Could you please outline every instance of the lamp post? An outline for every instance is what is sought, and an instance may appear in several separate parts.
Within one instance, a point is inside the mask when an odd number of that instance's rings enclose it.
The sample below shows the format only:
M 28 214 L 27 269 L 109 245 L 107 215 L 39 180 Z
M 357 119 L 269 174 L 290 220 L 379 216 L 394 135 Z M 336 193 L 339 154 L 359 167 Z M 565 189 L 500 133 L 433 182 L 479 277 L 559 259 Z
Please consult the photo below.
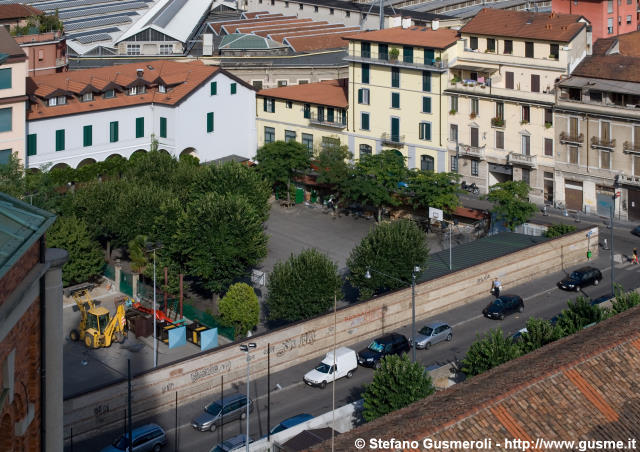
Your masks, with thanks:
M 246 353 L 247 371 L 247 392 L 246 396 L 247 400 L 246 407 L 246 442 L 245 440 L 246 448 L 246 452 L 249 452 L 250 424 L 249 411 L 250 413 L 250 358 L 250 350 L 256 348 L 256 343 L 248 343 L 240 346 L 241 350 Z
M 412 337 L 411 341 L 412 355 L 412 362 L 416 363 L 416 342 L 415 319 L 415 286 L 417 273 L 421 272 L 421 268 L 418 266 L 414 266 L 412 273 Z M 388 278 L 404 283 L 405 282 L 398 278 L 394 277 L 370 267 L 367 267 L 367 270 L 364 276 L 367 279 L 371 279 L 371 271 L 378 273 Z
M 153 356 L 154 368 L 157 367 L 157 331 L 156 302 L 156 250 L 161 249 L 162 245 L 157 242 L 153 243 L 147 243 L 146 245 L 147 251 L 153 251 L 153 263 L 154 267 L 153 274 L 153 331 L 154 345 Z
M 620 197 L 620 192 L 616 190 L 620 189 L 619 175 L 616 175 L 614 181 L 614 193 L 612 197 L 612 203 L 610 211 L 610 226 L 611 230 L 610 239 L 611 243 L 610 252 L 611 278 L 611 296 L 613 297 L 615 293 L 615 289 L 614 264 L 614 229 L 615 207 L 616 198 Z

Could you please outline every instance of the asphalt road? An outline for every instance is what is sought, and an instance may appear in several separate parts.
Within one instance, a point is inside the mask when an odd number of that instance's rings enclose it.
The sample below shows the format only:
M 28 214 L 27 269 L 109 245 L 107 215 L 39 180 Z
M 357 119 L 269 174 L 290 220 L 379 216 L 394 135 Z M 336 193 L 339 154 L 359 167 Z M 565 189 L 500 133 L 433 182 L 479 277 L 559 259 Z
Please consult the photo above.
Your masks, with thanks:
M 578 294 L 559 290 L 555 283 L 564 276 L 566 272 L 558 272 L 516 287 L 504 287 L 503 294 L 514 293 L 522 296 L 525 301 L 525 312 L 507 317 L 503 322 L 483 318 L 481 311 L 490 300 L 489 296 L 482 298 L 438 316 L 437 319 L 449 322 L 453 326 L 454 336 L 453 341 L 439 344 L 426 351 L 418 351 L 417 356 L 420 363 L 426 366 L 436 364 L 443 365 L 463 358 L 468 348 L 478 336 L 493 328 L 501 328 L 505 334 L 511 334 L 522 328 L 530 317 L 549 319 L 562 311 L 568 300 L 575 298 Z M 164 451 L 208 451 L 220 441 L 245 431 L 245 422 L 235 421 L 225 425 L 223 431 L 209 432 L 194 431 L 190 425 L 190 420 L 201 411 L 204 404 L 220 397 L 219 391 L 189 403 L 180 403 L 178 394 L 178 407 L 170 406 L 160 415 L 136 422 L 136 425 L 151 421 L 159 423 L 168 430 L 169 444 Z M 295 366 L 271 376 L 272 390 L 278 385 L 284 389 L 271 391 L 270 427 L 288 417 L 301 413 L 320 415 L 332 409 L 331 386 L 323 390 L 305 386 L 302 382 L 302 376 L 316 364 L 315 360 Z M 251 382 L 251 398 L 256 400 L 255 409 L 251 415 L 251 437 L 255 439 L 267 434 L 267 392 L 266 377 Z M 336 407 L 352 402 L 360 398 L 365 384 L 372 380 L 373 370 L 360 367 L 351 380 L 343 379 L 336 382 Z M 582 291 L 583 295 L 593 298 L 608 294 L 610 290 L 609 252 L 601 249 L 600 256 L 591 263 L 602 270 L 604 278 L 600 285 L 586 288 Z M 640 266 L 625 262 L 615 265 L 615 278 L 626 290 L 639 286 Z M 123 429 L 115 431 L 101 431 L 93 438 L 73 445 L 73 451 L 96 451 L 109 444 Z M 630 255 L 632 247 L 640 247 L 640 239 L 629 234 L 625 227 L 616 232 L 616 252 Z M 366 347 L 366 342 L 350 345 L 357 350 Z M 609 230 L 603 227 L 600 232 L 601 238 L 609 236 Z M 410 325 L 406 325 L 400 332 L 408 336 L 410 332 Z M 237 391 L 246 392 L 246 386 L 237 387 Z M 428 319 L 419 323 L 417 328 L 433 319 Z M 70 450 L 68 442 L 65 450 Z M 175 449 L 176 438 L 178 445 Z

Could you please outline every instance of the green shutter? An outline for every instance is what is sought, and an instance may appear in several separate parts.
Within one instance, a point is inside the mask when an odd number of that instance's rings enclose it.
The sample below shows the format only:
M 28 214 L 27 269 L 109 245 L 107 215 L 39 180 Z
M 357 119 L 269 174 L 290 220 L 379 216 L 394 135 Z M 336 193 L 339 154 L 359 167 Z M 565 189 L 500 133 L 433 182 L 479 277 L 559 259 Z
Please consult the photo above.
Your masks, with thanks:
M 431 73 L 428 71 L 423 71 L 423 91 L 431 92 Z
M 236 94 L 237 90 L 237 84 L 235 83 L 231 83 L 231 93 L 232 95 Z
M 214 130 L 214 114 L 213 112 L 209 112 L 208 114 L 207 112 L 207 132 L 213 132 Z
M 263 109 L 266 113 L 268 111 L 267 108 L 267 98 L 265 98 L 267 97 L 263 98 Z
M 4 150 L 0 150 L 0 165 L 4 165 L 8 164 L 12 153 L 12 149 L 2 149 Z
M 12 130 L 12 107 L 0 109 L 0 132 L 7 132 Z
M 361 128 L 364 130 L 369 130 L 369 114 L 367 113 L 362 113 L 361 116 Z
M 118 122 L 116 121 L 112 121 L 114 122 L 110 122 L 110 142 L 117 142 L 119 137 L 118 136 Z
M 65 130 L 63 129 L 59 129 L 61 130 L 56 130 L 56 146 L 55 150 L 58 151 L 63 151 L 65 148 Z
M 210 83 L 210 94 L 212 95 L 216 95 L 217 93 L 217 81 L 216 83 L 215 81 Z
M 369 68 L 370 70 L 369 64 L 362 64 L 361 67 L 362 75 L 361 73 L 362 78 L 361 83 L 363 83 L 368 84 L 370 79 L 369 76 Z
M 398 93 L 392 93 L 392 108 L 400 108 L 400 94 Z
M 5 69 L 0 69 L 0 89 L 8 89 L 12 88 L 12 78 L 11 80 L 12 75 L 11 68 L 3 68 Z
M 423 112 L 427 113 L 431 113 L 431 98 L 429 97 L 423 97 Z
M 83 127 L 83 146 L 85 147 L 92 146 L 92 125 L 88 125 Z
M 144 117 L 139 117 L 135 119 L 137 120 L 135 125 L 136 129 L 136 138 L 140 138 L 144 137 Z
M 358 89 L 358 103 L 362 103 L 363 96 L 362 89 Z
M 37 134 L 29 134 L 27 137 L 27 155 L 29 156 L 33 156 L 37 154 Z
M 160 137 L 165 138 L 167 137 L 167 121 L 166 117 L 160 117 Z

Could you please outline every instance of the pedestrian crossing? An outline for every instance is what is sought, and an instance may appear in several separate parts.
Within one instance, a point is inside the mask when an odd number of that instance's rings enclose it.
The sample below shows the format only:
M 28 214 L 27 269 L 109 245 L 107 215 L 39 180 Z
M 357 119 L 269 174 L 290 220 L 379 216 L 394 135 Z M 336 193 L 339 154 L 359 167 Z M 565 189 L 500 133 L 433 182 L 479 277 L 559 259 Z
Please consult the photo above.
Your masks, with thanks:
M 634 264 L 629 260 L 626 261 L 622 263 L 616 263 L 615 266 L 616 269 L 621 269 L 629 271 L 637 270 L 640 269 L 640 265 L 638 264 Z

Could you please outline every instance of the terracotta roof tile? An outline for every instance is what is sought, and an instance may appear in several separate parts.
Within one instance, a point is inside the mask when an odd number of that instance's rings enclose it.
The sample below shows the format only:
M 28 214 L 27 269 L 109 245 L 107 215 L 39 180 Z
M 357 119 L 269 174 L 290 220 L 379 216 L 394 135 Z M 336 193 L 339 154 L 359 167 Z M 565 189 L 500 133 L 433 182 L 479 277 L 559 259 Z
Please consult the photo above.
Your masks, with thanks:
M 484 8 L 461 29 L 461 33 L 491 36 L 509 37 L 561 42 L 569 42 L 587 24 L 579 21 L 583 16 L 551 13 L 539 13 L 488 8 Z
M 313 104 L 331 106 L 339 108 L 347 108 L 348 104 L 347 85 L 347 79 L 339 79 L 320 82 L 268 89 L 260 90 L 256 96 L 269 97 Z
M 342 38 L 351 31 L 342 31 L 333 33 L 329 31 L 329 32 L 289 38 L 285 38 L 283 42 L 291 47 L 296 52 L 311 51 L 325 49 L 334 49 L 347 47 L 347 42 Z
M 272 23 L 268 23 L 265 25 L 260 24 L 256 24 L 245 26 L 239 26 L 235 28 L 234 33 L 251 33 L 255 31 L 259 31 L 282 28 L 290 27 L 294 27 L 297 25 L 311 24 L 313 20 L 305 18 L 283 21 L 274 24 Z
M 571 75 L 620 81 L 635 82 L 640 82 L 640 57 L 626 56 L 614 54 L 603 56 L 591 56 L 584 59 L 573 72 Z
M 640 30 L 616 36 L 619 44 L 619 52 L 621 55 L 630 56 L 640 57 Z
M 342 31 L 351 33 L 351 32 L 359 30 L 359 27 L 345 27 L 341 25 L 328 26 L 319 30 L 307 30 L 295 31 L 283 33 L 270 33 L 268 38 L 278 41 L 282 41 L 286 38 L 291 37 L 291 38 L 305 36 L 316 35 L 319 31 L 334 32 L 342 32 Z
M 608 38 L 602 38 L 598 39 L 594 44 L 593 42 L 592 53 L 594 55 L 605 55 L 616 42 L 616 37 L 612 37 Z
M 27 5 L 16 3 L 11 4 L 6 4 L 0 5 L 0 20 L 15 19 L 27 18 L 27 17 L 35 15 L 35 16 L 39 16 L 45 14 L 37 8 Z
M 221 22 L 213 23 L 211 24 L 215 31 L 219 34 L 223 32 L 223 28 L 226 30 L 230 29 L 233 30 L 233 26 L 239 25 L 247 26 L 251 24 L 265 23 L 272 22 L 276 23 L 279 21 L 294 20 L 298 18 L 295 16 L 287 16 L 279 15 L 275 17 L 270 17 L 251 19 L 234 20 L 230 21 Z
M 256 12 L 245 12 L 242 14 L 243 18 L 245 18 L 249 19 L 254 18 L 260 15 L 266 14 L 270 14 L 269 13 L 268 11 L 260 11 Z
M 424 27 L 416 27 L 406 28 L 396 27 L 380 30 L 370 31 L 346 36 L 344 39 L 371 42 L 378 42 L 402 45 L 410 45 L 431 48 L 444 49 L 454 44 L 458 39 L 458 31 L 450 29 L 442 29 L 434 30 Z

